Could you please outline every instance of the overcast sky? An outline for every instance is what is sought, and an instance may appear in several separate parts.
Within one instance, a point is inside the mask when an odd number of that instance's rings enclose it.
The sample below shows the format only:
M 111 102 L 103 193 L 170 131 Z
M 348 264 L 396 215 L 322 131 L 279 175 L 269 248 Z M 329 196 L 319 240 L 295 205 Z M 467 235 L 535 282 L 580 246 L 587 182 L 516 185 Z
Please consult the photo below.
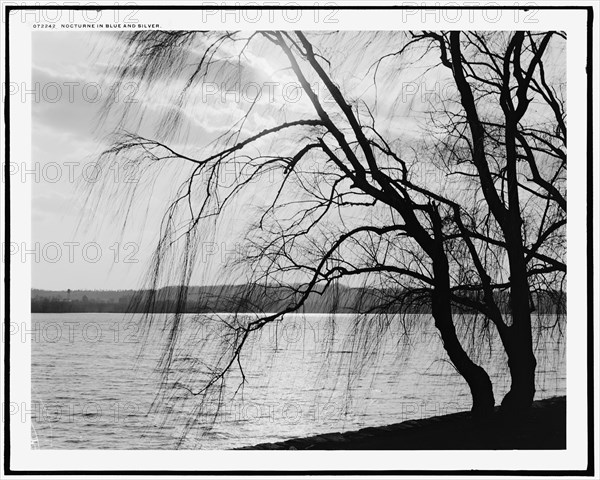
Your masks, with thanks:
M 156 139 L 164 126 L 165 113 L 176 114 L 181 120 L 179 134 L 164 141 L 175 151 L 199 159 L 210 150 L 210 143 L 242 118 L 254 100 L 258 88 L 262 88 L 262 95 L 244 124 L 242 138 L 286 121 L 316 117 L 307 96 L 297 89 L 298 83 L 281 52 L 254 40 L 246 50 L 241 62 L 224 61 L 213 76 L 191 89 L 181 107 L 176 104 L 179 95 L 207 46 L 199 42 L 186 45 L 182 56 L 174 56 L 172 65 L 148 87 L 139 81 L 139 68 L 131 70 L 128 81 L 111 93 L 111 77 L 106 70 L 128 65 L 125 45 L 112 32 L 59 32 L 33 32 L 33 62 L 32 81 L 39 94 L 33 103 L 32 157 L 38 171 L 32 190 L 33 243 L 39 254 L 33 265 L 33 287 L 48 289 L 123 289 L 139 287 L 158 238 L 160 221 L 170 198 L 193 166 L 178 159 L 160 165 L 149 173 L 131 169 L 128 165 L 97 164 L 97 156 L 108 144 L 107 136 L 120 128 Z M 328 57 L 333 78 L 350 97 L 363 99 L 373 110 L 378 131 L 389 139 L 409 145 L 422 133 L 419 128 L 428 118 L 426 111 L 433 101 L 449 99 L 456 92 L 445 68 L 429 69 L 440 58 L 412 61 L 410 56 L 379 65 L 378 88 L 373 89 L 372 76 L 365 75 L 376 58 L 398 49 L 401 32 L 379 32 L 375 37 L 369 32 L 313 33 L 313 37 Z M 201 244 L 199 276 L 191 283 L 220 283 L 224 262 L 235 252 L 241 250 L 243 223 L 251 217 L 252 207 L 260 204 L 270 185 L 256 185 L 234 204 L 220 229 L 206 233 L 207 241 Z M 103 119 L 101 112 L 107 98 L 113 101 L 112 113 Z M 327 97 L 315 78 L 309 78 L 326 105 Z M 225 60 L 235 53 L 226 49 L 221 54 Z M 126 201 L 135 193 L 131 209 Z M 276 145 L 282 153 L 286 145 Z
M 128 191 L 125 182 L 139 182 L 139 172 L 120 166 L 105 166 L 98 179 L 97 155 L 107 144 L 106 135 L 117 129 L 116 116 L 100 123 L 101 109 L 110 92 L 106 75 L 107 67 L 116 66 L 121 47 L 113 33 L 68 32 L 33 32 L 33 62 L 32 81 L 39 93 L 33 105 L 32 158 L 39 172 L 32 190 L 33 242 L 40 255 L 33 265 L 33 287 L 46 289 L 89 288 L 100 289 L 135 288 L 139 286 L 157 239 L 158 223 L 165 208 L 169 188 L 173 186 L 180 166 L 172 165 L 168 182 L 161 186 L 162 177 L 154 178 L 152 184 L 141 182 L 138 189 L 138 200 L 128 218 L 134 221 L 124 230 L 119 191 Z M 170 145 L 181 153 L 199 156 L 210 141 L 221 134 L 242 116 L 256 93 L 256 84 L 263 88 L 261 113 L 249 118 L 245 127 L 248 132 L 262 130 L 294 116 L 315 117 L 306 96 L 298 98 L 297 83 L 281 56 L 277 57 L 273 52 L 249 48 L 245 56 L 243 86 L 226 95 L 214 91 L 215 85 L 207 85 L 192 91 L 183 114 L 181 131 L 186 134 L 171 140 Z M 156 119 L 172 106 L 173 93 L 181 90 L 186 78 L 174 76 L 154 83 L 154 88 L 147 89 L 134 83 L 122 85 L 115 98 L 120 105 L 130 107 L 131 113 L 125 120 L 124 128 L 151 136 L 156 129 Z M 202 282 L 215 283 L 226 256 L 241 248 L 233 233 L 226 230 L 205 245 L 201 256 L 206 264 Z M 339 67 L 336 77 L 346 89 L 359 92 L 364 86 L 351 70 Z M 102 203 L 85 204 L 90 184 L 95 182 L 108 182 Z M 246 198 L 237 208 L 240 218 L 247 214 L 248 205 L 259 200 Z M 200 58 L 201 44 L 197 52 L 188 51 L 188 61 Z M 214 77 L 216 88 L 221 90 L 224 72 Z M 405 135 L 410 129 L 406 118 L 402 128 Z M 409 96 L 406 100 L 414 101 L 413 91 Z
M 102 133 L 96 127 L 103 90 L 97 86 L 100 81 L 103 67 L 101 56 L 94 60 L 94 43 L 86 32 L 37 33 L 33 34 L 33 62 L 32 83 L 40 93 L 33 105 L 32 161 L 38 170 L 32 190 L 32 222 L 33 242 L 40 255 L 33 264 L 32 287 L 54 289 L 98 288 L 134 288 L 141 273 L 143 252 L 133 244 L 125 246 L 127 242 L 138 242 L 129 234 L 121 236 L 107 228 L 99 232 L 90 225 L 85 229 L 77 228 L 80 221 L 90 214 L 84 210 L 85 178 L 94 181 L 96 173 L 94 154 L 100 150 Z M 138 263 L 124 263 L 125 256 L 135 250 Z

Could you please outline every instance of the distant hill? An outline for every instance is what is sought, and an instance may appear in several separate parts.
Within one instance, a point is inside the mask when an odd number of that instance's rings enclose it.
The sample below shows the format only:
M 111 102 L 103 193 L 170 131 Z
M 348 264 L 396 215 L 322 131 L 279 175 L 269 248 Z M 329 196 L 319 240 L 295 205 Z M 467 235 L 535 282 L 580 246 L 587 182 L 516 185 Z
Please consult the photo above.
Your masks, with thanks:
M 190 286 L 184 291 L 177 287 L 166 287 L 154 292 L 146 290 L 137 291 L 133 290 L 106 291 L 100 290 L 81 290 L 59 291 L 32 289 L 32 312 L 38 313 L 81 312 L 173 312 L 179 310 L 191 313 L 226 312 L 261 312 L 278 310 L 287 306 L 296 300 L 297 296 L 285 288 L 261 287 L 254 285 L 223 285 L 221 286 Z M 349 288 L 344 286 L 329 289 L 324 295 L 311 294 L 306 302 L 303 310 L 310 313 L 337 312 L 354 312 L 358 310 L 367 310 L 380 303 L 377 299 L 382 293 L 375 290 Z
M 278 311 L 292 304 L 299 298 L 298 293 L 282 287 L 269 287 L 250 284 L 244 285 L 192 286 L 183 289 L 173 286 L 163 288 L 154 292 L 147 290 L 75 290 L 59 291 L 31 289 L 31 310 L 35 313 L 101 312 L 128 313 L 141 313 L 145 312 L 168 313 L 179 311 L 190 313 L 232 312 L 269 312 Z M 322 295 L 311 293 L 301 311 L 308 313 L 363 313 L 381 311 L 392 313 L 430 313 L 428 294 L 390 289 L 356 288 L 335 284 Z M 539 313 L 563 313 L 567 294 L 557 291 L 546 291 L 533 294 L 532 303 Z M 498 293 L 498 301 L 503 311 L 508 312 L 508 293 Z

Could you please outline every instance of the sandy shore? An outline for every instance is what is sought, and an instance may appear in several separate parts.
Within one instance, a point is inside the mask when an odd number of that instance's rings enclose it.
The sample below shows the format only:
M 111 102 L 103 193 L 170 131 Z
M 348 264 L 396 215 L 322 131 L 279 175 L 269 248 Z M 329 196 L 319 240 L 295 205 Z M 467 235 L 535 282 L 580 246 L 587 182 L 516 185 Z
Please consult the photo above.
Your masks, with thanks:
M 384 450 L 481 449 L 566 449 L 566 397 L 554 397 L 549 399 L 537 401 L 527 413 L 518 417 L 507 417 L 497 408 L 495 413 L 490 419 L 478 420 L 468 412 L 463 412 L 417 420 L 413 420 L 387 426 L 366 428 L 356 431 L 331 433 L 273 443 L 265 443 L 240 449 L 297 450 L 311 449 L 318 450 Z

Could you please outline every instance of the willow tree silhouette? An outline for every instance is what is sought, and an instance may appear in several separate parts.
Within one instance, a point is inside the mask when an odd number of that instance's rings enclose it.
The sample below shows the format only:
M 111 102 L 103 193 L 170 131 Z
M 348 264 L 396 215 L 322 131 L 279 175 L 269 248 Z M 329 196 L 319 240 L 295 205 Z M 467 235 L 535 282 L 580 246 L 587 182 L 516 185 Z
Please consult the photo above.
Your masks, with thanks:
M 465 313 L 473 333 L 496 328 L 507 355 L 512 384 L 501 405 L 510 411 L 527 409 L 534 399 L 536 362 L 532 345 L 532 311 L 551 297 L 558 312 L 566 275 L 565 252 L 566 200 L 566 119 L 564 95 L 564 35 L 556 32 L 293 32 L 289 31 L 231 32 L 141 31 L 120 35 L 118 68 L 114 69 L 114 88 L 134 79 L 145 93 L 161 87 L 162 109 L 150 100 L 141 105 L 107 105 L 105 120 L 117 111 L 123 127 L 137 119 L 137 131 L 117 132 L 113 145 L 102 154 L 103 161 L 131 162 L 153 179 L 171 164 L 182 176 L 181 185 L 165 210 L 147 288 L 138 299 L 146 305 L 148 327 L 155 321 L 154 306 L 164 294 L 174 302 L 163 361 L 165 396 L 180 387 L 190 395 L 205 399 L 214 394 L 236 369 L 241 385 L 246 381 L 240 355 L 249 338 L 268 324 L 284 321 L 287 313 L 300 311 L 313 295 L 323 295 L 344 280 L 355 279 L 371 294 L 370 306 L 357 315 L 372 349 L 385 334 L 392 313 L 412 313 L 417 303 L 429 310 L 449 358 L 471 389 L 474 413 L 485 415 L 496 405 L 489 374 L 469 356 L 457 333 L 456 318 Z M 191 388 L 172 368 L 183 312 L 190 309 L 189 285 L 197 265 L 202 233 L 227 220 L 229 206 L 254 201 L 257 209 L 247 211 L 248 231 L 241 238 L 250 248 L 227 266 L 247 275 L 243 296 L 236 289 L 236 311 L 256 313 L 222 321 L 220 352 Z M 213 142 L 202 148 L 189 124 L 202 123 L 205 132 L 220 117 L 232 118 L 228 127 L 216 132 Z M 279 101 L 263 91 L 251 98 L 242 88 L 262 82 L 276 94 L 293 85 L 294 101 Z M 248 200 L 259 188 L 262 200 Z M 267 303 L 275 285 L 277 300 Z M 157 128 L 148 128 L 149 111 Z

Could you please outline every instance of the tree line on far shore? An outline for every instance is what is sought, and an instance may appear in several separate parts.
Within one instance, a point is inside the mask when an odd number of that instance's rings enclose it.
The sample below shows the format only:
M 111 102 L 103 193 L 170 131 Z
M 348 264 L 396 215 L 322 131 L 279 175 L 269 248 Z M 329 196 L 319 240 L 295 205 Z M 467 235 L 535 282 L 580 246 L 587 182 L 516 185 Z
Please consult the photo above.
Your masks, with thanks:
M 178 287 L 166 287 L 157 292 L 129 290 L 76 290 L 56 291 L 32 289 L 31 308 L 32 313 L 147 313 L 148 296 L 153 295 L 153 312 L 158 313 L 172 313 L 178 311 Z M 395 289 L 354 288 L 340 285 L 320 295 L 314 292 L 305 304 L 303 311 L 307 313 L 363 313 L 387 311 L 389 313 L 431 313 L 431 306 L 426 297 L 415 292 L 399 291 Z M 273 287 L 266 288 L 255 285 L 225 285 L 223 286 L 188 287 L 184 308 L 186 313 L 209 313 L 213 312 L 230 313 L 258 313 L 276 310 L 289 300 L 289 291 L 283 288 Z M 530 300 L 533 310 L 540 314 L 565 314 L 566 292 L 548 290 L 534 293 Z M 503 311 L 508 312 L 508 293 L 498 292 L 498 303 L 504 306 Z M 469 313 L 464 307 L 454 306 L 458 310 Z M 407 302 L 407 296 L 413 297 Z

